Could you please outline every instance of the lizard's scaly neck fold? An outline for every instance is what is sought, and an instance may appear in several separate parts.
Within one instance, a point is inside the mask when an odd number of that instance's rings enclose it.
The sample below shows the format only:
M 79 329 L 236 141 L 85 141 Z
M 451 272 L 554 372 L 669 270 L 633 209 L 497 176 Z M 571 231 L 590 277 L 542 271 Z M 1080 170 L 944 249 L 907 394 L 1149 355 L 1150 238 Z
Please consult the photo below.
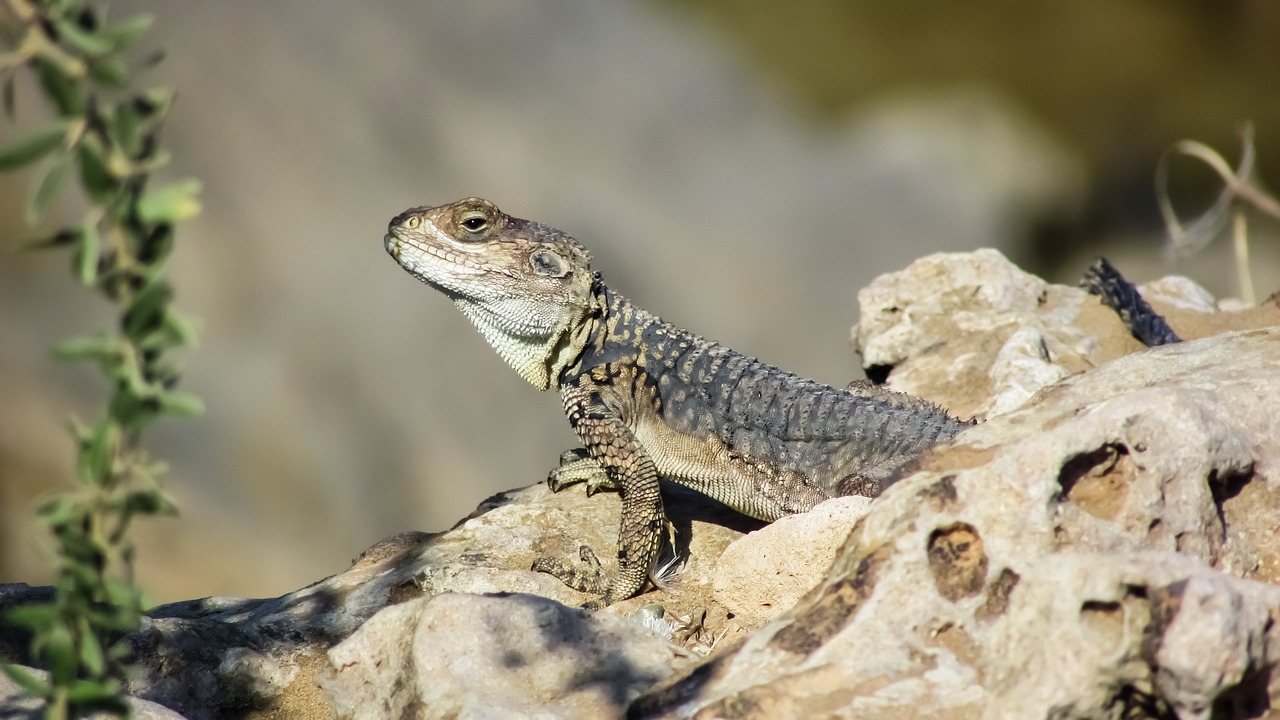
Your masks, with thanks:
M 538 332 L 532 329 L 539 323 L 516 323 L 513 318 L 527 317 L 544 306 L 529 303 L 527 307 L 513 307 L 512 303 L 519 305 L 520 301 L 482 302 L 455 297 L 455 304 L 478 329 L 486 340 L 510 366 L 532 385 L 541 390 L 558 387 L 560 377 L 565 369 L 577 363 L 603 311 L 601 304 L 604 294 L 598 275 L 593 279 L 591 292 L 585 293 L 581 300 L 563 307 L 550 332 Z

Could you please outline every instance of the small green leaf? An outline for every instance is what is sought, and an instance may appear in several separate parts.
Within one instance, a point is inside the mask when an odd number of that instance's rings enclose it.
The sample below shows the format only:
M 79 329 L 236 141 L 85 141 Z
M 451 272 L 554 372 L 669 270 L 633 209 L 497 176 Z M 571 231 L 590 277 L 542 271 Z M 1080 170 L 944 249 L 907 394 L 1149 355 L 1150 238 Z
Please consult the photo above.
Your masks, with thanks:
M 99 84 L 112 89 L 121 89 L 128 83 L 128 69 L 123 61 L 115 57 L 98 57 L 90 61 L 88 71 L 91 78 Z
M 101 34 L 83 29 L 76 22 L 66 19 L 61 19 L 53 23 L 60 39 L 79 52 L 88 56 L 98 56 L 112 51 L 116 47 L 111 39 L 103 36 Z
M 83 509 L 68 495 L 58 495 L 43 503 L 37 510 L 36 519 L 40 522 L 52 526 L 65 525 L 83 515 Z
M 202 415 L 205 411 L 205 407 L 202 401 L 198 396 L 183 392 L 172 391 L 162 393 L 159 398 L 160 406 L 162 411 L 174 415 L 188 417 Z
M 24 691 L 29 696 L 44 698 L 49 696 L 51 691 L 50 684 L 26 668 L 16 664 L 0 663 L 0 670 Z
M 65 533 L 59 538 L 64 544 L 64 556 L 72 561 L 64 569 L 64 578 L 69 575 L 77 585 L 77 591 L 73 599 L 77 611 L 83 610 L 87 611 L 89 603 L 93 601 L 94 592 L 102 582 L 102 575 L 99 569 L 104 563 L 104 554 L 99 546 L 91 537 L 84 535 L 82 528 L 76 528 L 70 533 Z
M 118 190 L 117 182 L 108 170 L 101 146 L 96 142 L 85 141 L 79 145 L 78 154 L 81 181 L 88 196 L 93 202 L 100 202 Z
M 5 618 L 14 625 L 34 630 L 45 627 L 56 620 L 58 616 L 58 609 L 53 604 L 31 604 L 15 606 L 9 609 L 4 613 Z
M 92 286 L 96 283 L 101 251 L 101 241 L 95 222 L 87 221 L 81 225 L 81 241 L 78 251 L 78 277 L 83 286 Z
M 140 116 L 132 103 L 124 103 L 117 106 L 106 118 L 111 139 L 114 143 L 120 147 L 127 156 L 133 158 L 138 155 L 141 143 L 140 136 Z
M 131 45 L 149 30 L 155 18 L 148 14 L 139 14 L 116 23 L 109 24 L 99 30 L 98 34 L 111 42 L 115 48 L 123 48 Z
M 113 470 L 113 463 L 119 441 L 119 428 L 114 422 L 104 421 L 96 425 L 88 447 L 81 455 L 84 465 L 84 469 L 91 482 L 95 484 L 110 476 Z
M 68 125 L 62 122 L 57 122 L 36 131 L 0 150 L 0 171 L 10 170 L 33 162 L 52 152 L 63 144 L 66 138 Z
M 136 432 L 152 418 L 152 414 L 144 405 L 144 398 L 151 394 L 141 378 L 130 375 L 126 380 L 127 391 L 122 390 L 114 393 L 108 405 L 108 412 L 111 417 L 131 432 Z
M 170 306 L 167 311 L 160 327 L 136 342 L 144 350 L 162 350 L 170 348 L 193 346 L 197 342 L 196 332 L 189 322 L 181 316 Z
M 74 680 L 78 664 L 74 641 L 70 630 L 66 625 L 59 623 L 51 626 L 44 635 L 45 645 L 45 656 L 54 684 L 64 685 Z
M 135 255 L 139 262 L 151 265 L 155 265 L 168 256 L 172 250 L 174 238 L 174 226 L 169 223 L 158 223 L 153 226 L 150 231 L 139 241 Z
M 138 602 L 139 591 L 131 585 L 116 578 L 107 577 L 104 583 L 104 587 L 108 601 L 111 605 L 119 608 L 132 606 Z
M 100 710 L 99 705 L 117 698 L 119 688 L 116 682 L 110 679 L 95 680 L 81 679 L 71 683 L 67 690 L 67 698 L 70 702 L 89 706 Z
M 151 88 L 133 98 L 133 104 L 140 117 L 150 119 L 166 115 L 173 101 L 174 93 L 170 88 L 162 87 Z
M 173 515 L 176 511 L 176 505 L 165 495 L 157 490 L 146 490 L 129 493 L 125 500 L 125 511 L 132 515 Z
M 44 92 L 55 102 L 61 116 L 75 116 L 84 114 L 86 103 L 85 89 L 82 82 L 70 75 L 56 63 L 42 57 L 34 60 Z
M 122 320 L 124 334 L 130 338 L 140 338 L 160 326 L 168 303 L 173 295 L 169 282 L 158 276 L 153 276 L 133 297 Z
M 54 159 L 49 165 L 35 191 L 30 198 L 26 210 L 26 220 L 29 225 L 37 224 L 60 189 L 71 165 L 70 156 L 64 154 Z
M 81 636 L 80 659 L 81 663 L 91 677 L 102 675 L 105 665 L 105 661 L 101 645 L 96 636 L 91 633 L 85 633 Z M 114 694 L 109 690 L 106 694 Z
M 201 187 L 199 180 L 187 179 L 145 192 L 138 202 L 137 211 L 140 218 L 146 222 L 175 222 L 195 216 L 201 211 L 198 197 Z
M 161 148 L 154 148 L 151 155 L 144 159 L 140 159 L 134 164 L 138 172 L 143 173 L 151 173 L 169 164 L 172 156 L 170 152 Z
M 198 334 L 193 324 L 171 307 L 165 318 L 165 329 L 174 336 L 176 345 L 182 347 L 190 346 L 195 347 L 198 343 Z
M 117 360 L 121 354 L 120 341 L 113 337 L 103 335 L 98 336 L 74 338 L 58 343 L 53 350 L 53 354 L 57 359 L 65 361 L 81 361 L 85 360 L 100 361 Z

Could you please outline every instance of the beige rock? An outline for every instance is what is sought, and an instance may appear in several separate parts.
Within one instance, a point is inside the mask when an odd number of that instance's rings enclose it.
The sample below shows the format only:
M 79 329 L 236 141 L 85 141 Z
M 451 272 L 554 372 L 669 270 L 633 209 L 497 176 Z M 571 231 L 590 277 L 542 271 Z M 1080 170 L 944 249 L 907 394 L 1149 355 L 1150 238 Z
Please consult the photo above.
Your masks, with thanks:
M 786 517 L 738 539 L 727 547 L 716 563 L 714 582 L 714 597 L 740 623 L 747 628 L 755 627 L 794 606 L 801 596 L 820 582 L 855 523 L 867 513 L 873 501 L 864 497 L 843 497 L 826 501 L 808 512 Z
M 1093 367 L 1142 347 L 1128 335 L 1116 315 L 1082 290 L 1046 282 L 1017 268 L 995 249 L 984 249 L 969 253 L 939 253 L 919 259 L 900 272 L 884 274 L 858 293 L 861 315 L 853 337 L 872 376 L 892 368 L 888 385 L 898 390 L 942 401 L 954 414 L 982 418 L 1016 409 L 1037 391 L 1070 373 Z
M 584 543 L 608 562 L 616 540 L 618 498 L 532 487 L 496 495 L 446 533 L 404 533 L 373 546 L 346 571 L 274 599 L 211 598 L 161 606 L 128 641 L 140 664 L 128 691 L 198 719 L 228 716 L 314 718 L 408 715 L 422 717 L 534 717 L 961 718 L 1269 717 L 1280 704 L 1280 326 L 1215 335 L 1217 327 L 1280 324 L 1275 302 L 1237 313 L 1210 312 L 1195 288 L 1173 279 L 1150 290 L 1152 301 L 1191 342 L 1140 352 L 1110 312 L 1077 291 L 1026 276 L 993 252 L 927 258 L 875 286 L 863 339 L 870 361 L 892 369 L 891 381 L 994 416 L 921 460 L 875 502 L 848 497 L 764 528 L 683 488 L 663 486 L 683 565 L 664 587 L 590 616 L 569 607 L 589 598 L 527 568 L 538 555 L 574 558 Z M 48 598 L 50 589 L 0 585 L 0 608 Z M 0 633 L 0 656 L 23 660 L 26 642 L 12 633 Z M 689 669 L 690 655 L 715 647 L 710 661 Z
M 853 338 L 872 377 L 886 375 L 892 388 L 941 401 L 957 415 L 987 417 L 1012 411 L 1030 399 L 1035 392 L 1069 374 L 1095 367 L 1142 348 L 1113 312 L 1079 288 L 1050 284 L 1019 269 L 996 250 L 984 249 L 969 253 L 934 254 L 916 261 L 902 271 L 883 275 L 858 293 L 862 312 Z M 1185 277 L 1166 277 L 1142 286 L 1138 289 L 1184 340 L 1199 339 L 1227 331 L 1280 325 L 1280 305 L 1275 298 L 1259 306 L 1234 312 L 1220 312 L 1209 293 Z
M 157 607 L 129 641 L 140 664 L 127 690 L 196 719 L 227 717 L 331 718 L 335 712 L 316 680 L 330 666 L 325 653 L 362 627 L 368 627 L 361 642 L 366 650 L 380 640 L 388 653 L 397 652 L 404 637 L 399 631 L 383 635 L 367 622 L 386 608 L 396 611 L 415 599 L 450 593 L 534 593 L 573 606 L 589 598 L 546 575 L 528 570 L 534 558 L 546 554 L 572 558 L 584 542 L 608 563 L 616 543 L 619 500 L 608 493 L 589 498 L 578 487 L 554 495 L 541 484 L 496 495 L 448 532 L 435 534 L 405 533 L 380 542 L 364 553 L 345 571 L 274 599 L 208 598 Z M 759 525 L 685 489 L 672 487 L 667 492 L 669 514 L 676 529 L 677 544 L 687 560 L 670 586 L 612 606 L 596 621 L 562 620 L 579 613 L 545 599 L 540 613 L 512 613 L 503 627 L 513 642 L 523 634 L 531 638 L 548 634 L 538 618 L 552 617 L 580 628 L 562 639 L 570 655 L 580 639 L 589 645 L 598 628 L 610 629 L 614 649 L 625 656 L 644 643 L 616 629 L 639 622 L 624 618 L 643 605 L 662 603 L 665 618 L 648 621 L 648 634 L 662 633 L 699 652 L 727 629 L 726 613 L 712 597 L 710 580 L 714 563 L 725 545 Z M 632 673 L 632 665 L 600 661 L 591 666 L 593 689 L 581 697 L 605 697 L 617 704 L 660 675 Z M 48 588 L 0 584 L 0 608 L 49 598 Z M 435 637 L 435 650 L 447 657 L 488 630 L 472 625 L 472 636 Z M 0 631 L 0 658 L 25 659 L 25 644 Z M 459 684 L 459 697 L 440 703 L 488 712 L 466 700 L 468 686 Z M 704 617 L 706 626 L 688 636 L 678 618 Z M 466 609 L 450 605 L 450 621 L 460 628 Z M 454 595 L 473 599 L 471 607 L 488 607 L 479 595 Z M 494 704 L 494 712 L 510 710 L 509 705 Z M 422 717 L 439 717 L 428 707 Z

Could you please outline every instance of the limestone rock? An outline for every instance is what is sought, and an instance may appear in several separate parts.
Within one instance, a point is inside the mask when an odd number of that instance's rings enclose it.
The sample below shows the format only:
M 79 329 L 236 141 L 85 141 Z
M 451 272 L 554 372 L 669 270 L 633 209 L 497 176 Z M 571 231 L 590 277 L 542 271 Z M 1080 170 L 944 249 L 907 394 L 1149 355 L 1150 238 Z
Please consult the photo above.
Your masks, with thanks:
M 1080 291 L 1048 284 L 985 252 L 927 258 L 867 289 L 860 335 L 868 361 L 892 383 L 991 418 L 912 464 L 879 499 L 843 498 L 764 527 L 678 486 L 663 486 L 682 564 L 663 588 L 590 615 L 569 607 L 589 598 L 527 568 L 538 556 L 576 557 L 582 543 L 611 559 L 619 521 L 617 497 L 531 487 L 496 495 L 447 532 L 401 534 L 373 546 L 344 572 L 274 599 L 210 598 L 161 606 L 128 641 L 139 670 L 127 690 L 191 717 L 609 717 L 866 718 L 1255 718 L 1280 709 L 1280 361 L 1280 311 L 1274 302 L 1228 314 L 1185 280 L 1169 279 L 1148 286 L 1149 299 L 1190 342 L 1141 352 L 1114 316 Z M 0 585 L 0 608 L 47 599 L 50 589 Z M 23 663 L 26 642 L 15 633 L 0 632 L 0 656 Z M 712 658 L 693 668 L 694 654 L 711 650 Z
M 853 335 L 871 377 L 886 377 L 891 388 L 941 401 L 956 415 L 984 418 L 1019 408 L 1038 390 L 1068 375 L 1095 367 L 1142 348 L 1113 312 L 1079 288 L 1051 284 L 1020 270 L 996 250 L 984 249 L 969 253 L 940 253 L 921 258 L 902 271 L 883 275 L 858 293 L 862 313 Z M 1187 278 L 1162 278 L 1138 289 L 1184 340 L 1204 338 L 1226 331 L 1280 325 L 1280 307 L 1275 300 L 1240 312 L 1219 312 L 1209 294 Z
M 378 613 L 350 638 L 329 651 L 331 667 L 322 681 L 340 718 L 366 719 L 405 717 L 489 718 L 494 717 L 588 718 L 618 717 L 633 698 L 669 673 L 688 653 L 638 622 L 608 613 L 592 613 L 532 595 L 483 596 L 446 593 L 407 602 Z
M 856 522 L 866 514 L 872 502 L 868 497 L 838 497 L 822 503 L 809 512 L 786 517 L 736 540 L 726 548 L 717 561 L 714 580 L 715 599 L 743 626 L 753 628 L 794 606 L 801 596 L 817 585 L 829 569 L 836 554 Z
M 1240 332 L 1133 354 L 1052 385 L 1027 406 L 966 431 L 955 444 L 926 457 L 916 472 L 890 488 L 858 523 L 824 582 L 791 610 L 715 658 L 636 702 L 632 717 L 844 718 L 951 717 L 1011 718 L 1256 717 L 1280 707 L 1280 556 L 1275 530 L 1280 504 L 1280 328 Z M 1248 492 L 1256 499 L 1252 512 L 1230 506 Z
M 580 543 L 587 543 L 603 558 L 612 558 L 619 518 L 619 498 L 607 493 L 588 498 L 578 487 L 554 495 L 541 484 L 493 496 L 448 532 L 434 534 L 404 533 L 380 542 L 361 555 L 348 570 L 274 599 L 208 598 L 156 607 L 129 641 L 138 669 L 128 686 L 129 693 L 164 705 L 194 719 L 227 717 L 330 718 L 335 712 L 316 680 L 330 666 L 326 653 L 386 608 L 444 593 L 533 593 L 573 606 L 591 598 L 569 589 L 552 577 L 528 570 L 534 558 L 546 554 L 576 558 Z M 706 627 L 686 642 L 695 649 L 705 647 L 712 632 L 722 633 L 727 613 L 712 598 L 711 577 L 715 560 L 731 540 L 760 525 L 680 487 L 665 487 L 678 548 L 688 559 L 667 589 L 614 605 L 600 615 L 629 615 L 643 605 L 661 601 L 668 618 L 653 624 L 672 635 L 679 625 L 670 618 L 707 615 Z M 651 663 L 642 675 L 631 674 L 631 666 L 603 663 L 594 668 L 597 695 L 616 703 L 638 691 L 640 677 L 654 679 Z M 0 607 L 48 600 L 48 588 L 0 585 Z M 533 622 L 551 611 L 513 616 L 505 627 L 509 636 L 546 634 Z M 24 662 L 26 642 L 0 631 L 0 657 Z M 437 650 L 464 647 L 490 630 L 472 625 L 477 637 L 438 638 Z M 586 622 L 570 638 L 586 637 L 590 628 L 613 627 L 602 620 Z M 474 607 L 487 607 L 485 599 L 460 594 Z M 371 635 L 387 625 L 373 625 L 365 635 L 365 647 L 372 645 Z M 383 638 L 391 649 L 399 637 Z M 423 717 L 439 717 L 427 708 Z M 452 615 L 466 612 L 453 605 Z

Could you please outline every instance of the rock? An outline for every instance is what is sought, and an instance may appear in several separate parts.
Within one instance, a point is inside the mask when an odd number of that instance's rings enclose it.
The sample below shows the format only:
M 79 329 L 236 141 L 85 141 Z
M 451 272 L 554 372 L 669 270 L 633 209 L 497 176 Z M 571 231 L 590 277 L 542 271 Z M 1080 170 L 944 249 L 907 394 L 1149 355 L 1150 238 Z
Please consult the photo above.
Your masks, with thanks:
M 1280 707 L 1280 558 L 1275 522 L 1280 510 L 1280 328 L 1235 333 L 1133 354 L 1042 389 L 1027 406 L 977 426 L 922 461 L 917 471 L 892 486 L 857 524 L 824 582 L 792 609 L 713 659 L 636 701 L 632 717 L 849 718 L 944 716 L 1002 718 L 1255 717 Z M 1231 509 L 1232 501 L 1253 492 L 1257 506 Z
M 592 613 L 532 595 L 474 595 L 446 593 L 403 603 L 377 614 L 351 637 L 328 652 L 331 668 L 321 680 L 340 718 L 427 717 L 474 718 L 521 717 L 558 718 L 618 718 L 631 700 L 690 657 L 677 645 L 635 621 L 607 613 Z
M 858 293 L 861 315 L 853 336 L 871 378 L 886 378 L 891 388 L 941 401 L 956 415 L 984 418 L 1017 409 L 1038 390 L 1072 373 L 1092 368 L 1144 348 L 1126 330 L 1116 315 L 1079 288 L 1050 284 L 1019 269 L 996 250 L 984 249 L 969 253 L 940 253 L 921 258 L 902 271 L 883 275 Z M 1231 331 L 1280 324 L 1280 305 L 1275 298 L 1262 305 L 1237 312 L 1218 312 L 1209 293 L 1185 278 L 1170 277 L 1139 287 L 1141 293 L 1186 341 Z
M 19 686 L 3 673 L 0 673 L 0 717 L 10 720 L 36 720 L 43 717 L 43 712 L 39 703 L 33 699 L 26 697 Z M 183 716 L 159 704 L 131 697 L 128 702 L 134 720 L 184 720 Z M 88 720 L 106 720 L 117 716 L 99 711 L 88 716 Z M 22 667 L 23 671 L 40 678 L 48 678 L 45 671 L 26 667 Z
M 865 515 L 873 501 L 864 497 L 843 497 L 826 501 L 807 513 L 785 517 L 736 540 L 726 548 L 717 561 L 714 580 L 715 598 L 742 627 L 753 628 L 789 609 L 822 579 L 854 524 Z
M 610 559 L 619 522 L 617 497 L 531 487 L 496 495 L 447 532 L 399 534 L 370 548 L 346 571 L 275 599 L 210 598 L 160 606 L 127 641 L 138 669 L 127 690 L 191 717 L 566 717 L 911 718 L 923 716 L 1005 718 L 1263 717 L 1280 709 L 1280 320 L 1275 303 L 1224 313 L 1190 283 L 1171 278 L 1149 285 L 1150 300 L 1185 338 L 1223 327 L 1253 327 L 1141 352 L 1113 315 L 1080 291 L 1044 283 L 989 252 L 927 258 L 869 288 L 859 333 L 868 361 L 891 381 L 991 418 L 907 467 L 882 498 L 842 498 L 765 527 L 681 487 L 663 485 L 682 565 L 663 588 L 592 614 L 569 608 L 590 598 L 528 568 L 536 556 L 576 557 L 583 543 Z M 47 599 L 50 589 L 0 585 L 0 608 Z M 0 656 L 26 662 L 23 638 L 0 631 Z M 694 668 L 693 657 L 711 651 L 713 657 Z
M 129 641 L 138 671 L 127 686 L 130 693 L 162 704 L 194 719 L 226 717 L 334 717 L 334 710 L 316 682 L 329 665 L 326 653 L 386 608 L 444 593 L 534 593 L 573 606 L 591 598 L 529 568 L 537 555 L 576 557 L 580 543 L 591 545 L 602 558 L 612 558 L 619 521 L 619 498 L 607 493 L 588 498 L 578 487 L 556 494 L 539 485 L 493 496 L 447 533 L 403 533 L 372 546 L 344 572 L 274 599 L 207 598 L 156 607 Z M 695 652 L 704 650 L 713 636 L 724 632 L 727 612 L 711 596 L 711 578 L 716 558 L 734 538 L 761 525 L 681 487 L 664 486 L 679 549 L 688 558 L 666 590 L 613 605 L 601 615 L 629 615 L 644 605 L 661 601 L 666 618 L 650 624 L 671 635 L 680 629 L 679 617 L 707 617 L 704 629 L 681 641 Z M 7 606 L 48 600 L 49 588 L 0 584 L 0 612 Z M 599 674 L 599 694 L 613 678 L 612 701 L 637 693 L 637 676 Z M 10 641 L 8 632 L 0 632 L 0 651 L 9 659 L 25 661 L 25 640 Z M 468 639 L 456 635 L 444 647 L 459 646 Z M 514 615 L 507 629 L 514 636 L 520 633 Z M 544 631 L 531 624 L 524 629 L 532 636 Z M 485 605 L 482 597 L 468 595 L 477 607 Z

